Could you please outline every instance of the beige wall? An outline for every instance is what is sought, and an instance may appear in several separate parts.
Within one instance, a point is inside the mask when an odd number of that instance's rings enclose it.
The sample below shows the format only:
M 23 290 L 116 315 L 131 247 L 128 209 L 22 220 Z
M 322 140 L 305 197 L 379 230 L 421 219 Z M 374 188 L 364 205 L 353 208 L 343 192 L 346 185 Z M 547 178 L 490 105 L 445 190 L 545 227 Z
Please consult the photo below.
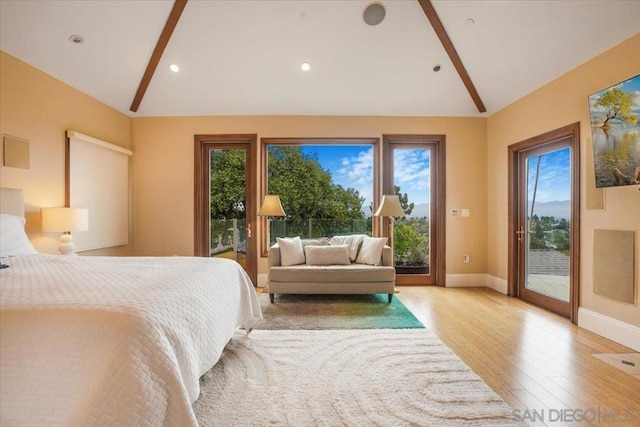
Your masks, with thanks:
M 434 118 L 296 116 L 216 117 L 204 117 L 134 118 L 132 127 L 134 146 L 133 167 L 135 253 L 150 255 L 193 255 L 193 192 L 194 168 L 193 164 L 194 134 L 228 134 L 237 133 L 256 134 L 260 137 L 382 137 L 382 133 L 427 134 L 445 134 L 447 163 L 447 208 L 470 208 L 471 216 L 467 218 L 447 218 L 447 273 L 484 273 L 486 269 L 486 173 L 486 118 Z M 471 264 L 462 264 L 463 253 L 471 254 Z M 266 261 L 262 259 L 259 268 L 260 272 L 266 272 Z
M 492 207 L 488 220 L 488 273 L 505 280 L 507 275 L 507 146 L 574 122 L 580 122 L 581 144 L 581 265 L 580 306 L 633 325 L 640 326 L 640 309 L 637 304 L 637 294 L 635 305 L 622 304 L 594 294 L 592 288 L 593 230 L 597 228 L 624 230 L 634 230 L 636 234 L 636 289 L 638 277 L 640 252 L 640 196 L 637 185 L 604 189 L 605 210 L 587 210 L 587 189 L 590 170 L 586 164 L 586 156 L 591 147 L 588 96 L 611 85 L 634 76 L 640 72 L 640 38 L 639 34 L 575 69 L 489 117 L 487 123 L 488 165 L 488 205 Z
M 27 214 L 27 231 L 36 248 L 42 252 L 57 253 L 58 235 L 51 233 L 41 234 L 40 208 L 64 206 L 65 198 L 65 130 L 74 130 L 130 149 L 130 118 L 8 54 L 0 51 L 0 133 L 30 140 L 30 170 L 0 167 L 0 185 L 4 187 L 23 188 Z M 96 251 L 91 253 L 121 254 L 128 252 L 126 247 Z

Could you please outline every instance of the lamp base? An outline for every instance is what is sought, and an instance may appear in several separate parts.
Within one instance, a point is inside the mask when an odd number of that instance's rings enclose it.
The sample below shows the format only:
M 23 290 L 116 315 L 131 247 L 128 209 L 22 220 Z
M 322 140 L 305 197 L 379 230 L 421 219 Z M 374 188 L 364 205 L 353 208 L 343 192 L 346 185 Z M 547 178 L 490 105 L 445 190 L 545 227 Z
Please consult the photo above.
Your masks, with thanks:
M 69 233 L 65 233 L 60 236 L 60 244 L 58 247 L 60 254 L 65 255 L 70 255 L 75 253 L 75 246 L 73 242 L 73 236 Z

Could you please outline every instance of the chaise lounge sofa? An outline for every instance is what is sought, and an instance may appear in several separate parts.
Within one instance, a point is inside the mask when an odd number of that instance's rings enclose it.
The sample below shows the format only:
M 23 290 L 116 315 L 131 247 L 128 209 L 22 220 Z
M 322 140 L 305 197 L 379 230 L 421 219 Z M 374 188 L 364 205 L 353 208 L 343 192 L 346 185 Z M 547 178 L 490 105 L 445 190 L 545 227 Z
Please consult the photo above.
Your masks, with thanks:
M 273 304 L 275 294 L 367 294 L 384 293 L 388 294 L 388 302 L 391 303 L 395 286 L 395 271 L 393 264 L 391 247 L 385 245 L 386 238 L 373 238 L 362 235 L 317 239 L 281 239 L 269 249 L 269 271 L 268 275 L 270 300 Z

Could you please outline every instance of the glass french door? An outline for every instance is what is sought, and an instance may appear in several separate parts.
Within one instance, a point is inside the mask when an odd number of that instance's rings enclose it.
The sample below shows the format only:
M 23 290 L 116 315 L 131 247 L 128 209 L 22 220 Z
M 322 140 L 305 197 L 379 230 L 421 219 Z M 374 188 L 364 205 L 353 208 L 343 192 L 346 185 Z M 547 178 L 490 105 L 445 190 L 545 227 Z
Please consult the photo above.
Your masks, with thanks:
M 255 205 L 251 203 L 253 195 L 253 173 L 255 169 L 251 154 L 252 141 L 243 141 L 242 136 L 196 136 L 196 162 L 197 166 L 196 177 L 196 255 L 232 259 L 244 267 L 255 286 L 257 277 L 256 252 L 254 231 Z
M 513 259 L 515 287 L 514 293 L 522 299 L 573 319 L 577 295 L 577 250 L 579 215 L 577 199 L 579 195 L 577 184 L 579 180 L 578 162 L 579 138 L 575 127 L 567 127 L 551 133 L 511 147 L 514 187 L 512 197 L 514 238 L 510 240 L 510 249 L 515 255 Z
M 444 285 L 444 272 L 438 267 L 437 254 L 443 249 L 444 235 L 440 237 L 437 231 L 441 226 L 438 221 L 439 213 L 438 205 L 442 204 L 444 192 L 438 182 L 440 164 L 438 153 L 444 149 L 444 142 L 434 137 L 415 135 L 384 135 L 385 181 L 383 194 L 395 194 L 399 196 L 401 206 L 405 213 L 403 217 L 395 219 L 392 245 L 394 254 L 394 263 L 396 270 L 396 285 Z M 388 219 L 383 220 L 383 234 L 387 236 Z
M 209 218 L 210 257 L 234 259 L 247 270 L 247 239 L 251 237 L 251 224 L 247 222 L 246 214 L 247 196 L 246 192 L 247 152 L 242 148 L 215 148 L 209 150 L 210 174 L 209 198 L 210 202 Z

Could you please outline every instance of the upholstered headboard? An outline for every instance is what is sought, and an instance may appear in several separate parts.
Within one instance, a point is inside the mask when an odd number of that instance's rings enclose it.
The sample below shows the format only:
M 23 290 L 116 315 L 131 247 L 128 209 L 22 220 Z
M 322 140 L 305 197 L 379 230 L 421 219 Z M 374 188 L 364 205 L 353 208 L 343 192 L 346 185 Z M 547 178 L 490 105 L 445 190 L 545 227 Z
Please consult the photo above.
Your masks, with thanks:
M 0 213 L 4 213 L 19 216 L 24 216 L 24 202 L 23 191 L 22 189 L 6 188 L 0 188 Z

